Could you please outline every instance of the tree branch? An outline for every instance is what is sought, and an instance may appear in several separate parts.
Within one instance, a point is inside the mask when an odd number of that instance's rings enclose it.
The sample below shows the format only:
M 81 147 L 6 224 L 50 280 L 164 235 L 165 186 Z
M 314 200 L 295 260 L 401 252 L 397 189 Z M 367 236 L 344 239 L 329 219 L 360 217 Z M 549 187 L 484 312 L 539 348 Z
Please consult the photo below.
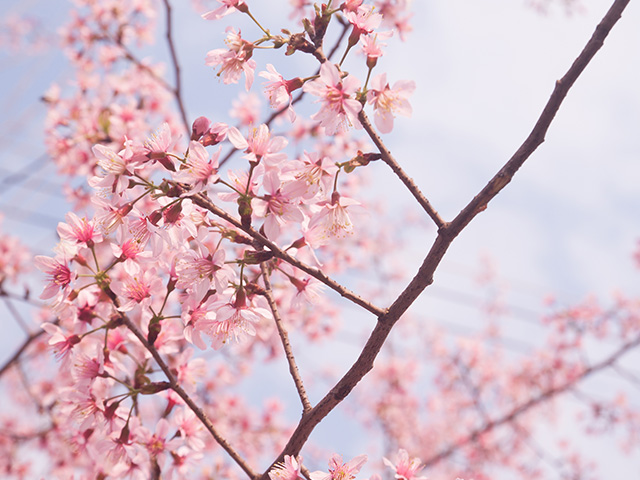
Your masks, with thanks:
M 282 321 L 273 295 L 269 277 L 269 273 L 265 263 L 261 263 L 261 269 L 265 287 L 265 296 L 273 315 L 279 335 L 281 339 L 289 367 L 289 370 L 294 382 L 303 407 L 303 414 L 312 409 L 298 369 L 289 339 L 287 331 Z
M 604 41 L 615 24 L 620 18 L 630 0 L 615 0 L 609 10 L 598 25 L 589 41 L 563 77 L 557 81 L 550 98 L 545 106 L 532 131 L 520 147 L 503 167 L 489 182 L 477 196 L 465 207 L 451 223 L 451 230 L 459 233 L 477 214 L 486 209 L 487 205 L 511 180 L 517 171 L 544 140 L 549 127 L 568 92 L 583 71 L 604 43 Z
M 503 416 L 488 422 L 483 426 L 474 430 L 461 440 L 423 461 L 424 466 L 430 466 L 450 456 L 463 446 L 474 441 L 480 436 L 491 431 L 500 426 L 511 422 L 537 405 L 571 389 L 579 382 L 600 371 L 607 368 L 613 367 L 622 356 L 640 345 L 640 335 L 633 340 L 626 343 L 610 356 L 606 359 L 590 367 L 584 369 L 580 375 L 565 384 L 556 387 L 550 388 L 541 394 L 514 408 Z
M 562 79 L 557 82 L 550 99 L 536 123 L 532 132 L 515 154 L 489 183 L 460 213 L 450 224 L 445 224 L 440 230 L 430 250 L 414 278 L 384 314 L 379 316 L 379 320 L 372 332 L 357 360 L 325 397 L 307 414 L 303 416 L 284 449 L 274 463 L 282 461 L 285 454 L 297 456 L 318 423 L 327 415 L 352 391 L 355 386 L 373 367 L 373 363 L 393 326 L 433 280 L 433 274 L 453 241 L 457 236 L 477 214 L 485 209 L 489 201 L 509 183 L 519 168 L 541 143 L 548 128 L 568 91 L 580 74 L 602 45 L 604 40 L 620 17 L 629 0 L 615 0 L 612 6 L 598 26 L 588 43 Z M 507 422 L 510 418 L 505 418 L 499 422 Z M 265 471 L 263 479 L 268 478 Z M 514 411 L 513 416 L 519 413 Z M 498 425 L 494 423 L 492 428 Z
M 371 124 L 368 117 L 365 112 L 361 110 L 358 117 L 365 130 L 378 149 L 382 156 L 382 160 L 387 164 L 404 184 L 422 207 L 435 223 L 438 228 L 444 227 L 446 223 L 432 206 L 416 185 L 412 178 L 407 175 L 397 162 Z
M 25 351 L 31 344 L 45 333 L 44 329 L 35 332 L 28 336 L 19 348 L 14 353 L 4 364 L 0 369 L 0 377 L 15 363 L 19 361 L 21 356 Z M 51 323 L 58 326 L 59 320 L 57 319 Z
M 288 254 L 268 239 L 250 227 L 244 227 L 241 222 L 217 206 L 207 197 L 200 193 L 189 197 L 195 204 L 207 210 L 228 222 L 238 229 L 243 231 L 257 241 L 263 246 L 268 248 L 276 257 L 281 259 L 303 271 L 320 281 L 344 297 L 348 299 L 377 316 L 382 315 L 385 311 L 362 298 L 336 282 L 318 269 L 309 266 Z
M 133 322 L 126 315 L 121 314 L 122 321 L 150 353 L 153 357 L 168 379 L 172 389 L 181 397 L 202 423 L 216 441 L 242 469 L 251 479 L 258 478 L 258 476 L 245 461 L 242 457 L 215 428 L 205 412 L 200 408 L 180 385 L 177 379 L 168 366 L 164 361 L 155 347 L 149 343 L 143 334 Z

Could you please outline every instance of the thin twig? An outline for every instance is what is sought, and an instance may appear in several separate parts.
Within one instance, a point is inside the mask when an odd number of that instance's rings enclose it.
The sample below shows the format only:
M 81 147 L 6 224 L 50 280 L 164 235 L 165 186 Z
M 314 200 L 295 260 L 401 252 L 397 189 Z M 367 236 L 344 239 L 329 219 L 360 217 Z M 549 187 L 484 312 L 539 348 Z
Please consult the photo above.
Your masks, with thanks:
M 186 131 L 187 138 L 189 138 L 191 134 L 191 129 L 182 97 L 181 86 L 181 77 L 180 68 L 173 38 L 172 29 L 172 8 L 168 0 L 164 0 L 164 3 L 166 11 L 166 37 L 175 74 L 175 86 L 172 90 L 179 109 L 182 121 Z
M 148 74 L 165 89 L 174 94 L 174 88 L 163 78 L 155 72 L 152 68 L 145 64 L 139 59 L 135 55 L 129 48 L 120 41 L 107 36 L 103 36 L 99 38 L 105 40 L 112 42 L 122 50 L 123 56 L 141 70 Z
M 541 143 L 547 130 L 569 89 L 602 45 L 606 37 L 620 17 L 629 0 L 615 0 L 613 4 L 576 60 L 562 79 L 558 81 L 549 101 L 545 107 L 532 132 L 515 154 L 489 183 L 462 211 L 453 222 L 441 228 L 430 250 L 414 278 L 389 308 L 385 314 L 380 316 L 378 321 L 358 358 L 347 372 L 317 405 L 306 415 L 300 421 L 283 450 L 274 463 L 282 461 L 285 454 L 297 456 L 315 428 L 353 389 L 373 367 L 373 363 L 394 325 L 433 280 L 433 275 L 449 247 L 456 237 L 477 214 L 485 209 L 489 201 L 510 182 L 518 169 Z M 505 423 L 511 419 L 505 416 L 499 423 Z M 522 405 L 523 410 L 530 407 Z M 511 416 L 517 416 L 519 410 Z M 266 472 L 262 478 L 267 479 Z
M 149 352 L 165 374 L 172 388 L 185 402 L 202 423 L 216 441 L 252 480 L 259 477 L 245 461 L 242 457 L 216 429 L 206 414 L 195 402 L 180 385 L 177 379 L 168 366 L 164 361 L 155 347 L 149 343 L 143 334 L 138 328 L 125 314 L 121 316 L 123 322 L 138 339 Z
M 20 326 L 25 333 L 29 335 L 29 329 L 25 321 L 15 307 L 7 297 L 3 296 L 3 300 L 5 305 L 16 321 Z
M 297 365 L 293 353 L 286 328 L 285 328 L 273 295 L 269 275 L 268 268 L 265 263 L 261 263 L 261 270 L 265 287 L 265 296 L 274 318 L 279 335 L 281 339 L 289 367 L 289 370 L 295 385 L 303 407 L 303 414 L 313 409 L 309 400 Z
M 376 306 L 362 298 L 338 283 L 316 268 L 311 267 L 288 254 L 272 242 L 251 227 L 244 227 L 241 222 L 214 204 L 207 196 L 201 194 L 197 194 L 190 197 L 195 204 L 207 210 L 230 223 L 235 227 L 243 231 L 249 235 L 263 246 L 269 249 L 276 257 L 281 259 L 303 271 L 320 281 L 344 297 L 377 316 L 384 314 L 385 310 Z
M 22 344 L 14 353 L 3 365 L 0 369 L 0 377 L 15 363 L 19 361 L 21 356 L 25 351 L 31 344 L 45 333 L 43 329 L 35 332 L 30 335 L 24 340 Z M 59 320 L 57 319 L 51 323 L 58 326 Z
M 511 158 L 474 199 L 465 207 L 451 223 L 451 230 L 458 232 L 465 226 L 479 213 L 485 210 L 489 201 L 497 195 L 511 180 L 517 171 L 544 140 L 549 127 L 568 92 L 583 71 L 604 43 L 605 39 L 615 24 L 620 18 L 630 0 L 615 0 L 613 4 L 598 26 L 582 51 L 562 78 L 556 82 L 555 88 L 530 134 Z
M 408 176 L 400 166 L 373 127 L 370 122 L 364 110 L 361 110 L 358 117 L 365 130 L 378 149 L 382 156 L 382 160 L 388 165 L 403 183 L 418 202 L 439 228 L 445 227 L 446 223 L 422 193 L 415 183 L 412 178 Z
M 520 416 L 527 412 L 532 408 L 552 398 L 573 388 L 576 384 L 585 379 L 600 371 L 613 366 L 622 356 L 640 345 L 640 336 L 626 343 L 608 358 L 590 367 L 584 369 L 582 373 L 564 384 L 559 386 L 550 388 L 537 396 L 512 409 L 512 410 L 501 417 L 486 423 L 481 427 L 474 430 L 462 439 L 434 455 L 423 461 L 424 466 L 430 466 L 448 457 L 465 445 L 474 441 L 480 436 L 485 434 L 504 424 L 510 423 Z

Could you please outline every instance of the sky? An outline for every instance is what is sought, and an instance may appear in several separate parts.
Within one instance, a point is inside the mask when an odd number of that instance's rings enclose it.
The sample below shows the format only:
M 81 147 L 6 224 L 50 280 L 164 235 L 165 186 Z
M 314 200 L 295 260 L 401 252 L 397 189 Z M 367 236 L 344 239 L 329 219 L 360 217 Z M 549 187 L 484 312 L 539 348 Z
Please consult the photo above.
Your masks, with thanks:
M 640 238 L 639 150 L 640 102 L 640 4 L 632 2 L 604 46 L 570 92 L 541 147 L 530 158 L 512 182 L 456 240 L 436 274 L 434 283 L 414 309 L 442 322 L 456 336 L 481 327 L 471 313 L 484 301 L 476 279 L 491 264 L 513 319 L 506 333 L 515 341 L 529 342 L 532 331 L 520 320 L 542 316 L 546 297 L 553 295 L 561 305 L 570 305 L 595 293 L 605 304 L 617 290 L 638 297 L 638 271 L 631 258 Z M 418 84 L 412 99 L 413 117 L 396 119 L 396 130 L 384 139 L 396 158 L 446 220 L 451 220 L 509 158 L 531 130 L 554 86 L 583 47 L 611 2 L 590 0 L 568 15 L 561 6 L 552 7 L 546 15 L 527 7 L 525 0 L 414 0 L 413 30 L 406 43 L 391 40 L 387 55 L 381 61 L 390 82 L 411 78 Z M 0 228 L 22 238 L 39 253 L 46 254 L 56 241 L 54 229 L 69 207 L 56 191 L 62 183 L 49 163 L 37 161 L 44 152 L 41 129 L 44 109 L 38 100 L 51 82 L 66 79 L 64 59 L 56 49 L 29 56 L 5 48 L 0 57 L 0 131 L 4 145 L 0 152 L 0 210 L 5 216 Z M 185 78 L 185 92 L 189 117 L 225 115 L 231 98 L 219 96 L 220 87 L 210 68 L 204 66 L 206 51 L 222 46 L 223 34 L 210 23 L 200 21 L 187 9 L 176 9 L 176 31 L 189 31 L 177 43 Z M 51 1 L 6 1 L 0 8 L 0 17 L 35 11 L 49 31 L 64 20 L 64 9 L 54 8 Z M 399 183 L 378 167 L 375 180 L 389 200 L 389 208 L 409 204 L 411 199 Z M 253 2 L 255 15 L 271 25 L 279 25 L 278 11 L 267 2 Z M 417 239 L 409 254 L 422 258 L 428 249 L 428 242 Z M 19 184 L 11 174 L 27 171 L 30 179 Z M 283 66 L 284 71 L 299 66 L 293 63 Z M 434 234 L 427 227 L 425 237 Z

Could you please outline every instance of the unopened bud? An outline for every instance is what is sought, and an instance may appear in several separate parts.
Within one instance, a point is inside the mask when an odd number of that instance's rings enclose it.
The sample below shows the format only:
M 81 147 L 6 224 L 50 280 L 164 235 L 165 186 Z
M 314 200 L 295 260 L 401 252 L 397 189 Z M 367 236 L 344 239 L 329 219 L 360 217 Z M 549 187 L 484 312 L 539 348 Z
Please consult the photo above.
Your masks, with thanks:
M 169 224 L 173 224 L 177 222 L 181 218 L 182 210 L 181 201 L 175 204 L 164 210 L 163 216 L 165 223 Z
M 159 222 L 162 217 L 162 213 L 161 208 L 157 210 L 153 211 L 147 218 L 152 225 L 157 226 Z
M 199 117 L 193 122 L 192 126 L 191 141 L 198 141 L 206 133 L 209 128 L 210 124 L 210 120 L 203 116 Z
M 241 12 L 247 14 L 249 13 L 249 9 L 247 4 L 242 0 L 238 0 L 237 4 L 235 6 L 236 9 Z
M 245 288 L 239 288 L 237 292 L 236 297 L 234 304 L 234 307 L 239 308 L 241 308 L 246 306 L 246 293 L 244 289 Z
M 293 242 L 289 248 L 294 248 L 298 249 L 301 248 L 306 245 L 306 241 L 304 237 L 302 237 L 297 240 Z

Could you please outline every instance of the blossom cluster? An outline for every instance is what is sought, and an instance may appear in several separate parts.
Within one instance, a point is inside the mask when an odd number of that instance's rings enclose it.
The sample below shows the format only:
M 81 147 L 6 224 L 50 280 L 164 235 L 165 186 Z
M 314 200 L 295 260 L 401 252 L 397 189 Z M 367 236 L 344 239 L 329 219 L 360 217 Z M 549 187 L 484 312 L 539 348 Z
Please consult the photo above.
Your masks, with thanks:
M 46 126 L 48 151 L 63 175 L 86 178 L 86 186 L 67 190 L 75 207 L 56 228 L 60 240 L 51 256 L 37 255 L 33 262 L 47 280 L 40 297 L 51 305 L 37 317 L 44 335 L 32 334 L 25 345 L 33 355 L 33 383 L 24 393 L 21 369 L 7 369 L 10 389 L 31 415 L 0 416 L 0 449 L 0 474 L 24 479 L 31 473 L 14 444 L 33 442 L 49 461 L 49 475 L 56 478 L 260 478 L 251 466 L 272 459 L 263 475 L 273 480 L 339 480 L 360 478 L 368 456 L 317 455 L 308 465 L 329 465 L 309 473 L 296 446 L 286 449 L 296 429 L 283 400 L 268 397 L 256 402 L 250 372 L 268 362 L 287 362 L 302 406 L 302 424 L 318 413 L 303 387 L 291 343 L 318 341 L 334 334 L 342 310 L 330 299 L 334 292 L 377 316 L 380 326 L 389 310 L 373 304 L 386 301 L 396 280 L 410 275 L 398 265 L 385 272 L 384 255 L 403 249 L 398 227 L 379 228 L 358 220 L 364 215 L 382 215 L 386 192 L 375 192 L 373 201 L 364 190 L 370 163 L 383 160 L 399 171 L 380 139 L 413 112 L 409 101 L 416 84 L 383 71 L 385 48 L 394 36 L 403 41 L 411 30 L 409 0 L 349 0 L 313 5 L 306 1 L 292 1 L 292 18 L 301 18 L 297 31 L 266 29 L 253 14 L 258 2 L 225 0 L 207 3 L 199 21 L 225 22 L 244 15 L 254 23 L 257 38 L 229 24 L 224 47 L 210 49 L 203 59 L 225 87 L 240 83 L 244 90 L 229 115 L 238 122 L 210 115 L 188 120 L 180 87 L 166 80 L 166 66 L 136 56 L 137 48 L 154 40 L 159 1 L 77 0 L 71 22 L 61 30 L 62 43 L 76 72 L 75 87 L 53 86 L 43 98 L 49 108 Z M 436 472 L 444 477 L 489 478 L 492 463 L 521 472 L 534 469 L 522 458 L 533 422 L 523 414 L 505 435 L 500 422 L 552 397 L 593 372 L 579 347 L 588 335 L 609 339 L 603 312 L 586 305 L 548 318 L 554 334 L 544 350 L 527 363 L 500 370 L 496 363 L 497 353 L 471 341 L 449 345 L 421 329 L 406 336 L 420 341 L 420 352 L 408 358 L 393 357 L 375 368 L 369 388 L 358 400 L 357 419 L 382 429 L 396 455 L 383 454 L 370 479 L 424 480 Z M 286 79 L 273 63 L 260 64 L 262 49 L 315 58 L 318 68 Z M 10 237 L 0 237 L 0 287 L 26 270 L 26 255 Z M 620 398 L 594 406 L 603 428 L 629 420 L 629 438 L 638 433 L 633 410 Z M 415 359 L 424 355 L 434 367 L 437 393 L 426 402 L 413 395 L 420 376 Z M 619 298 L 618 341 L 628 344 L 637 330 L 637 305 Z M 363 279 L 379 274 L 385 286 L 369 288 L 370 303 L 334 280 L 363 272 Z M 333 27 L 344 30 L 331 57 L 325 35 Z M 49 348 L 58 362 L 54 370 L 41 363 L 39 352 Z M 269 103 L 273 114 L 262 121 L 257 92 Z M 393 211 L 399 225 L 415 224 Z M 344 396 L 341 389 L 328 393 L 329 401 Z M 490 419 L 487 407 L 504 416 Z M 169 51 L 175 51 L 168 28 Z M 179 79 L 178 61 L 172 66 Z

